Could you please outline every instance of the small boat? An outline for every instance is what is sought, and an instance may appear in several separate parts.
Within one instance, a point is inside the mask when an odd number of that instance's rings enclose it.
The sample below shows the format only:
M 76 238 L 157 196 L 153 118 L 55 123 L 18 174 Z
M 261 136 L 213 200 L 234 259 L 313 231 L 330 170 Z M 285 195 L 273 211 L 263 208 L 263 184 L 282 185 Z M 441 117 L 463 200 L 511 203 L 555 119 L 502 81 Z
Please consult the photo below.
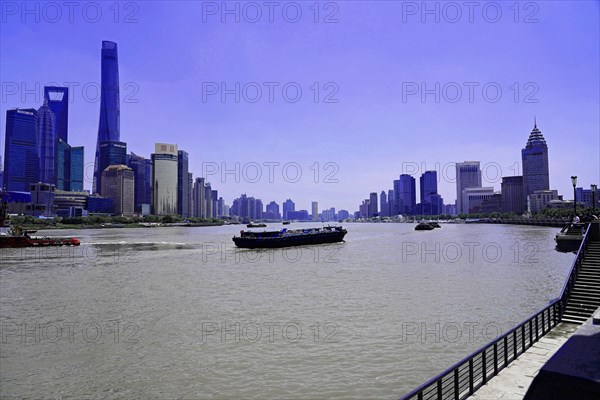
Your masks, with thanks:
M 585 231 L 587 224 L 585 223 L 575 223 L 569 224 L 562 228 L 560 232 L 556 234 L 555 238 L 556 246 L 556 250 L 560 252 L 576 252 L 579 248 L 583 239 L 583 234 Z
M 232 239 L 237 247 L 254 249 L 257 248 L 276 248 L 294 246 L 318 244 L 342 242 L 347 231 L 340 226 L 327 226 L 322 228 L 303 229 L 291 230 L 284 229 L 277 231 L 254 232 L 250 231 L 241 231 L 239 236 Z
M 290 221 L 283 221 L 282 224 L 285 225 L 289 225 L 290 223 Z
M 15 226 L 5 227 L 5 222 L 7 219 L 7 203 L 2 200 L 0 195 L 0 248 L 17 248 L 41 246 L 76 246 L 80 245 L 80 241 L 75 238 L 47 237 L 34 237 L 30 236 L 31 233 L 35 233 L 37 231 L 28 231 L 19 226 Z
M 255 228 L 266 227 L 267 225 L 263 223 L 255 223 L 251 222 L 247 224 L 248 229 L 249 228 Z
M 12 227 L 7 230 L 0 231 L 0 248 L 13 248 L 53 246 L 76 246 L 80 245 L 80 241 L 75 238 L 49 237 L 33 237 L 28 234 L 33 232 L 24 230 L 19 227 Z
M 424 222 L 420 222 L 415 226 L 415 230 L 421 231 L 422 230 L 431 230 L 436 229 L 430 223 Z

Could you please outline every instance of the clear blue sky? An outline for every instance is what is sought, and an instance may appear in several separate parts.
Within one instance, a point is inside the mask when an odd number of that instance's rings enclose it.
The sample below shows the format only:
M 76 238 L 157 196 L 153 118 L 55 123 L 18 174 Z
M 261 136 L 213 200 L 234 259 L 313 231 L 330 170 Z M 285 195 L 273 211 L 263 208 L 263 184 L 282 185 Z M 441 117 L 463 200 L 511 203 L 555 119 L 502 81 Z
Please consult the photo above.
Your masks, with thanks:
M 551 188 L 572 199 L 571 175 L 579 175 L 580 186 L 600 182 L 600 31 L 599 1 L 549 1 L 527 2 L 481 2 L 471 11 L 462 3 L 426 3 L 430 13 L 422 9 L 422 2 L 366 1 L 320 2 L 318 16 L 313 2 L 276 2 L 272 10 L 262 2 L 226 2 L 232 13 L 221 15 L 223 2 L 121 2 L 117 8 L 113 2 L 82 3 L 71 12 L 61 1 L 59 10 L 38 2 L 28 3 L 29 14 L 19 2 L 2 2 L 0 57 L 2 149 L 7 108 L 41 106 L 43 84 L 77 82 L 70 105 L 69 143 L 86 147 L 86 162 L 92 164 L 98 126 L 99 104 L 96 89 L 99 85 L 101 40 L 118 42 L 121 86 L 121 140 L 128 142 L 128 150 L 149 157 L 155 142 L 175 143 L 190 153 L 190 170 L 198 177 L 206 165 L 233 168 L 240 162 L 239 184 L 234 174 L 207 176 L 229 205 L 241 193 L 280 203 L 290 196 L 299 208 L 310 209 L 310 201 L 318 201 L 320 209 L 332 207 L 354 211 L 370 192 L 391 189 L 394 178 L 418 165 L 417 180 L 423 169 L 439 169 L 442 180 L 438 189 L 447 203 L 455 200 L 453 161 L 479 160 L 485 168 L 484 185 L 500 189 L 500 176 L 520 174 L 521 151 L 533 126 L 534 114 L 549 146 Z M 221 82 L 233 90 L 240 83 L 240 103 L 232 93 L 221 99 Z M 300 100 L 292 103 L 297 86 L 303 91 Z M 257 180 L 254 162 L 261 166 L 262 176 Z M 23 91 L 40 85 L 37 95 Z M 284 179 L 281 168 L 287 163 L 289 175 Z M 421 99 L 421 88 L 433 91 Z M 294 183 L 297 166 L 303 175 Z M 220 93 L 209 94 L 215 82 Z M 262 96 L 257 98 L 256 86 L 262 87 Z M 269 85 L 275 89 L 269 100 Z M 270 183 L 269 164 L 274 174 Z M 288 84 L 285 98 L 282 88 Z

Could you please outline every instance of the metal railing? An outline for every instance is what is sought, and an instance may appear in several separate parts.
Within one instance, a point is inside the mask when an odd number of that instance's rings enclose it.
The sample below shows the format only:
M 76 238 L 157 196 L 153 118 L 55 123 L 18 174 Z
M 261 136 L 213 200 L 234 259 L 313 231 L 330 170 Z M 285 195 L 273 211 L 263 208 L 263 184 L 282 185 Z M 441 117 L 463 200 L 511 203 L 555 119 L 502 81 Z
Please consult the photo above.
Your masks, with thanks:
M 588 234 L 590 230 L 589 225 L 570 270 L 568 279 L 563 287 L 560 297 L 552 301 L 542 310 L 483 347 L 479 349 L 401 398 L 401 400 L 417 399 L 422 400 L 462 400 L 470 396 L 494 376 L 516 359 L 547 333 L 560 323 L 570 295 L 576 280 L 588 243 Z

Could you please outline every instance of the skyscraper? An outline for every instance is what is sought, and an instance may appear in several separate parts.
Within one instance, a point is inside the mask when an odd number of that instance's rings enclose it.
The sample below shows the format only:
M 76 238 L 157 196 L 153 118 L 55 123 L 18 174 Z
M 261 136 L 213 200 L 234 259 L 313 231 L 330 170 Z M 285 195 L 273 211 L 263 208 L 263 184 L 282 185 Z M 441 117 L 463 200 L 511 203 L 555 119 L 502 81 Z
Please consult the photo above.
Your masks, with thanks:
M 71 191 L 83 191 L 84 175 L 84 146 L 76 146 L 71 148 L 71 160 L 70 167 Z
M 83 170 L 84 150 L 84 146 L 72 147 L 62 139 L 58 138 L 57 142 L 56 169 L 56 189 L 66 191 L 83 191 Z
M 211 190 L 212 211 L 212 218 L 217 218 L 218 216 L 218 191 L 216 190 Z
M 193 214 L 195 218 L 206 218 L 206 209 L 205 188 L 204 190 L 205 182 L 205 178 L 201 177 L 197 177 L 195 181 L 193 192 L 193 204 L 194 202 L 193 210 Z
M 214 213 L 213 206 L 212 191 L 211 184 L 207 181 L 204 187 L 204 195 L 206 207 L 206 218 L 213 218 L 213 211 Z
M 523 189 L 525 197 L 539 190 L 549 190 L 548 148 L 545 140 L 541 132 L 537 127 L 536 121 L 534 119 L 534 127 L 527 141 L 526 146 L 522 150 L 523 178 Z
M 405 174 L 401 174 L 398 180 L 394 180 L 394 199 L 396 210 L 395 214 L 409 215 L 413 213 L 413 210 L 416 204 L 416 180 L 411 175 Z
M 128 158 L 128 165 L 133 171 L 135 178 L 134 201 L 134 207 L 137 212 L 141 212 L 144 204 L 150 205 L 151 201 L 150 195 L 151 179 L 151 175 L 147 169 L 147 159 L 132 152 L 131 153 Z
M 156 215 L 173 215 L 177 213 L 177 182 L 178 152 L 177 145 L 171 144 L 157 143 L 155 146 L 155 152 L 151 156 L 153 167 L 152 181 L 153 187 L 152 212 Z
M 97 192 L 99 187 L 98 179 L 102 171 L 99 166 L 100 144 L 106 141 L 120 141 L 120 111 L 119 88 L 118 56 L 116 43 L 108 41 L 103 41 L 101 53 L 101 89 L 100 114 L 97 144 L 95 159 L 94 178 L 92 192 Z
M 193 190 L 194 184 L 193 177 L 193 173 L 189 172 L 188 175 L 188 179 L 187 183 L 188 189 L 188 214 L 189 218 L 194 216 L 193 205 Z M 221 215 L 223 214 L 218 214 Z
M 468 188 L 482 188 L 482 183 L 480 165 L 480 161 L 467 161 L 460 163 L 456 163 L 456 174 L 457 196 L 457 213 L 469 213 L 468 206 L 463 206 L 463 191 Z
M 6 119 L 6 126 L 4 168 L 4 185 L 7 190 L 12 191 L 29 191 L 29 184 L 39 182 L 40 152 L 37 112 L 35 109 L 15 109 L 11 110 L 7 110 Z
M 132 216 L 134 212 L 134 192 L 135 180 L 133 170 L 125 165 L 111 165 L 102 172 L 101 189 L 101 196 L 113 199 L 114 213 L 118 215 Z
M 368 215 L 369 217 L 373 217 L 378 215 L 378 197 L 376 192 L 372 192 L 369 196 L 369 210 Z
M 312 202 L 312 219 L 313 221 L 317 221 L 318 219 L 318 202 Z
M 421 175 L 420 180 L 420 202 L 423 203 L 426 201 L 426 196 L 433 194 L 437 194 L 437 171 L 433 170 L 434 171 L 426 171 Z
M 290 199 L 288 199 L 283 203 L 282 207 L 283 211 L 283 218 L 284 220 L 288 220 L 289 219 L 288 214 L 290 212 L 294 212 L 295 210 L 295 203 Z
M 60 137 L 57 141 L 57 153 L 56 184 L 56 189 L 64 191 L 71 191 L 71 146 L 62 139 Z
M 56 137 L 63 140 L 64 142 L 68 143 L 68 114 L 69 94 L 68 87 L 44 86 L 44 100 L 52 111 L 55 117 L 55 127 Z
M 127 155 L 127 147 L 126 143 L 118 141 L 104 141 L 100 143 L 98 157 L 98 167 L 102 173 L 109 165 L 126 165 Z M 101 173 L 97 178 L 98 188 L 101 188 Z
M 509 177 L 502 177 L 501 187 L 502 201 L 502 212 L 513 212 L 519 214 L 523 213 L 525 211 L 526 201 L 523 191 L 523 176 L 511 176 Z
M 387 196 L 384 190 L 380 194 L 380 211 L 379 215 L 383 217 L 388 216 L 389 216 L 389 207 L 387 201 Z
M 189 155 L 186 151 L 180 150 L 178 152 L 178 182 L 177 213 L 183 217 L 186 218 L 190 217 L 189 212 L 189 175 Z
M 281 219 L 281 215 L 279 213 L 279 206 L 280 205 L 273 201 L 268 204 L 267 204 L 265 216 L 266 219 L 273 219 L 277 220 Z
M 45 99 L 43 105 L 39 108 L 37 113 L 39 134 L 40 154 L 40 174 L 39 181 L 42 182 L 52 184 L 56 184 L 56 170 L 57 142 L 55 126 L 55 116 Z

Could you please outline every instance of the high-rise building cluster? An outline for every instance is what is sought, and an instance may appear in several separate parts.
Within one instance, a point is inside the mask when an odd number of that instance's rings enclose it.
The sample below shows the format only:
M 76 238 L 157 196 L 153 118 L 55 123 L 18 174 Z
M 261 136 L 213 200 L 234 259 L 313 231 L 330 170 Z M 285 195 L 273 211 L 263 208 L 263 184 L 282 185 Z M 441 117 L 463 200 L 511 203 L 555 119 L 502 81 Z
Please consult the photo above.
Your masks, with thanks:
M 29 204 L 23 211 L 46 215 L 53 215 L 53 203 L 46 201 L 36 205 L 30 201 L 32 193 L 38 193 L 41 188 L 47 192 L 46 198 L 53 198 L 55 191 L 83 191 L 83 162 L 84 148 L 80 146 L 71 146 L 68 142 L 68 120 L 69 92 L 67 87 L 44 86 L 43 104 L 38 108 L 17 108 L 7 110 L 6 121 L 3 171 L 0 187 L 12 193 L 11 198 Z
M 413 176 L 406 174 L 400 175 L 399 179 L 393 181 L 393 189 L 386 192 L 382 191 L 378 197 L 374 191 L 364 200 L 355 214 L 355 218 L 387 217 L 413 215 L 469 214 L 499 212 L 521 214 L 525 212 L 536 212 L 547 206 L 556 206 L 565 203 L 556 190 L 550 190 L 548 160 L 548 147 L 544 137 L 534 121 L 534 127 L 521 153 L 523 175 L 502 177 L 500 193 L 492 187 L 482 187 L 482 173 L 479 161 L 466 161 L 456 163 L 456 204 L 445 204 L 437 191 L 438 178 L 437 171 L 426 171 L 420 176 L 419 183 L 420 202 L 416 204 L 416 181 Z M 591 206 L 592 198 L 592 190 L 577 189 L 577 201 Z M 379 209 L 377 202 L 379 197 Z
M 438 215 L 443 213 L 444 207 L 443 198 L 439 195 L 437 186 L 438 182 L 437 171 L 426 171 L 420 176 L 419 198 L 419 202 L 417 203 L 416 181 L 414 177 L 408 174 L 401 174 L 398 179 L 393 181 L 393 189 L 388 190 L 388 192 L 382 191 L 378 196 L 376 192 L 370 193 L 369 198 L 365 199 L 359 207 L 359 209 L 354 215 L 355 218 L 391 217 L 402 215 Z
M 306 210 L 297 210 L 291 198 L 283 202 L 282 210 L 274 200 L 264 207 L 262 200 L 242 194 L 230 207 L 204 177 L 194 177 L 189 168 L 191 155 L 173 143 L 156 143 L 154 152 L 148 158 L 128 150 L 127 143 L 121 140 L 118 49 L 116 42 L 102 41 L 101 53 L 100 109 L 91 192 L 84 190 L 84 148 L 70 145 L 68 141 L 69 92 L 67 87 L 48 86 L 44 88 L 44 103 L 38 108 L 7 110 L 5 158 L 0 157 L 0 188 L 6 189 L 12 208 L 26 213 L 75 217 L 93 214 L 122 215 L 180 215 L 184 218 L 227 218 L 314 221 L 329 221 L 348 218 L 350 214 L 345 210 L 327 209 L 320 213 L 317 201 L 311 203 L 311 214 Z
M 273 200 L 264 207 L 262 200 L 242 194 L 229 207 L 204 177 L 195 177 L 189 169 L 190 155 L 175 144 L 156 143 L 154 152 L 148 158 L 127 150 L 127 143 L 121 140 L 118 54 L 117 43 L 103 40 L 101 51 L 100 109 L 91 193 L 84 190 L 84 147 L 69 144 L 69 87 L 44 86 L 43 104 L 38 108 L 17 108 L 7 110 L 4 156 L 0 155 L 0 189 L 9 193 L 5 198 L 20 212 L 36 215 L 83 216 L 89 213 L 125 215 L 180 215 L 184 218 L 227 218 L 314 221 L 334 221 L 350 218 L 349 211 L 330 208 L 319 211 L 319 203 L 313 200 L 310 210 L 297 210 L 294 202 L 289 198 L 280 205 Z M 482 187 L 482 173 L 479 161 L 456 162 L 456 200 L 454 204 L 446 204 L 438 192 L 438 171 L 424 171 L 419 178 L 418 200 L 416 178 L 408 174 L 401 174 L 388 191 L 372 192 L 362 202 L 353 216 L 359 218 L 500 212 L 512 213 L 535 212 L 549 205 L 561 203 L 562 198 L 555 189 L 550 191 L 547 142 L 534 121 L 534 126 L 521 153 L 523 175 L 502 177 L 500 192 L 495 192 L 493 187 Z M 592 195 L 591 190 L 577 188 L 576 201 L 591 205 L 592 198 L 600 199 L 600 192 Z
M 174 144 L 156 143 L 154 152 L 149 159 L 132 152 L 128 154 L 127 144 L 121 140 L 118 53 L 117 43 L 103 40 L 101 52 L 100 112 L 91 193 L 84 190 L 84 148 L 71 146 L 68 141 L 69 92 L 67 87 L 48 86 L 44 88 L 44 100 L 40 108 L 14 109 L 7 111 L 4 163 L 0 162 L 4 167 L 0 176 L 0 187 L 7 192 L 6 198 L 13 208 L 35 215 L 84 216 L 90 213 L 128 216 L 136 214 L 174 215 L 178 214 L 184 217 L 211 218 L 229 215 L 229 208 L 204 178 L 197 178 L 195 182 L 189 168 L 189 155 Z

